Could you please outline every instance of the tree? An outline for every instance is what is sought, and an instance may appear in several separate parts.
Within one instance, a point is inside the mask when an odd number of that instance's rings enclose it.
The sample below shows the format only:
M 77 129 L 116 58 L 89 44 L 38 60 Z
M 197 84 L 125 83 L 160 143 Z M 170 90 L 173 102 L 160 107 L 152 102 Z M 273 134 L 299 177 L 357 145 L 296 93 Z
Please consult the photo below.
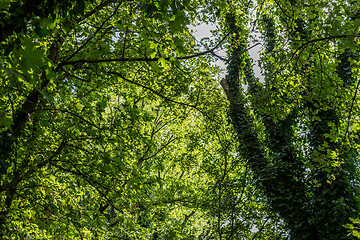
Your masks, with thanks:
M 327 18 L 318 14 L 320 10 L 309 5 L 291 2 L 277 2 L 277 6 L 260 16 L 264 26 L 264 38 L 267 44 L 264 53 L 268 55 L 263 60 L 265 83 L 260 83 L 251 72 L 251 64 L 246 53 L 246 39 L 241 37 L 241 28 L 245 26 L 239 24 L 234 13 L 229 13 L 226 18 L 227 29 L 234 32 L 227 78 L 229 89 L 233 97 L 230 115 L 240 142 L 240 152 L 246 158 L 258 181 L 258 186 L 264 190 L 273 211 L 279 214 L 285 222 L 293 239 L 349 239 L 344 227 L 351 217 L 357 217 L 359 213 L 356 178 L 357 173 L 356 166 L 357 147 L 353 143 L 357 141 L 357 130 L 348 127 L 354 117 L 352 110 L 358 88 L 353 73 L 357 67 L 353 63 L 358 58 L 356 48 L 350 49 L 346 43 L 356 41 L 351 28 L 358 19 L 336 12 L 328 13 L 334 17 L 332 24 L 336 25 L 338 20 L 344 24 L 343 29 L 329 29 L 326 25 Z M 238 80 L 241 76 L 248 85 L 251 96 L 251 106 L 259 122 L 256 123 L 250 113 L 249 102 L 245 97 Z M 355 16 L 357 12 L 352 4 L 345 4 L 337 7 L 348 10 L 347 14 Z M 265 139 L 261 140 L 254 125 L 261 124 L 265 129 Z M 280 42 L 277 36 L 281 36 L 289 40 Z M 305 9 L 303 14 L 295 9 Z M 318 37 L 323 33 L 328 37 Z M 329 70 L 337 74 L 331 76 Z M 345 101 L 352 105 L 341 104 Z M 301 140 L 300 135 L 306 135 Z
M 9 1 L 1 5 L 1 42 L 0 161 L 0 226 L 1 238 L 62 239 L 191 239 L 273 239 L 346 239 L 349 232 L 343 226 L 358 218 L 357 182 L 357 110 L 357 35 L 353 27 L 357 21 L 357 3 L 335 3 L 332 11 L 321 12 L 328 6 L 322 2 L 310 8 L 306 3 L 280 2 L 200 1 L 136 1 Z M 251 56 L 247 53 L 254 25 L 263 34 L 264 46 L 262 61 L 264 83 L 253 75 Z M 215 40 L 196 42 L 187 26 L 205 22 L 218 24 Z M 220 69 L 212 63 L 219 55 L 215 52 L 224 47 L 228 48 L 226 80 L 222 82 L 228 87 L 228 101 L 219 86 L 217 75 Z

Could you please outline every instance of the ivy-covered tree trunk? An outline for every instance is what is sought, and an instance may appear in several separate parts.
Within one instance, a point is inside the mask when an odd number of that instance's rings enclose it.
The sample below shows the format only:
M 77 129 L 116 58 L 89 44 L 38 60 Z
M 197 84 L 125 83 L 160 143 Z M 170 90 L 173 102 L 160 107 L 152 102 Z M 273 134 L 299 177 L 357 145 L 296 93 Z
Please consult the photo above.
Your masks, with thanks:
M 277 89 L 266 83 L 271 80 L 271 70 L 265 71 L 265 79 L 267 88 L 262 89 L 262 84 L 254 77 L 250 60 L 246 51 L 246 42 L 240 38 L 240 31 L 233 14 L 228 14 L 226 20 L 228 31 L 235 32 L 231 42 L 230 61 L 228 65 L 226 81 L 228 82 L 229 90 L 234 99 L 229 99 L 231 103 L 230 116 L 240 143 L 240 153 L 246 159 L 257 180 L 258 185 L 264 192 L 273 211 L 281 217 L 289 230 L 292 239 L 350 239 L 344 225 L 349 222 L 349 217 L 356 217 L 358 210 L 354 198 L 351 194 L 354 190 L 347 180 L 350 177 L 345 175 L 346 168 L 352 160 L 350 156 L 340 155 L 345 163 L 340 167 L 325 168 L 316 163 L 320 145 L 329 140 L 327 136 L 331 135 L 332 128 L 329 126 L 338 126 L 339 118 L 334 108 L 324 111 L 316 111 L 312 108 L 314 104 L 297 105 L 285 118 L 276 120 L 264 112 L 257 111 L 257 97 L 265 91 L 270 91 L 267 93 L 276 95 Z M 304 147 L 313 153 L 306 159 L 300 159 L 301 153 L 295 148 L 294 141 L 296 136 L 293 130 L 303 116 L 304 107 L 307 108 L 306 112 L 316 112 L 316 116 L 309 116 L 310 120 L 309 133 L 310 138 L 309 145 Z M 248 86 L 248 91 L 251 95 L 253 107 L 258 115 L 265 129 L 266 136 L 265 145 L 260 140 L 255 128 L 255 121 L 250 115 L 245 95 L 239 82 L 241 73 L 243 73 L 245 82 Z M 267 41 L 266 53 L 271 56 L 274 46 L 275 30 L 270 18 L 264 18 L 266 29 L 265 37 Z M 330 144 L 330 149 L 334 151 L 342 151 L 340 143 L 336 144 Z M 315 168 L 309 172 L 305 165 L 310 163 Z M 345 58 L 341 61 L 344 65 L 349 61 Z M 272 67 L 268 62 L 264 69 Z M 270 151 L 269 155 L 265 151 L 266 146 Z M 300 33 L 304 34 L 303 29 L 297 29 Z M 329 182 L 329 176 L 334 178 Z M 344 78 L 343 82 L 350 82 Z M 314 92 L 313 87 L 309 86 Z

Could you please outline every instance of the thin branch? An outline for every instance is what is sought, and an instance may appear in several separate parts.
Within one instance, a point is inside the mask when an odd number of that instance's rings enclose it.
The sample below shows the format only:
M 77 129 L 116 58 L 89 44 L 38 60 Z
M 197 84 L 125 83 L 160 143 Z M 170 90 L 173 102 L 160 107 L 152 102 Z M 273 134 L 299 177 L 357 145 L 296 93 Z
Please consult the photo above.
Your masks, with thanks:
M 178 138 L 175 138 L 171 135 L 167 142 L 168 143 L 166 143 L 162 146 L 154 153 L 151 156 L 145 157 L 144 156 L 139 159 L 138 162 L 139 166 L 143 161 L 145 161 L 154 157 L 158 154 L 165 148 L 177 139 Z
M 64 70 L 64 73 L 71 77 L 72 77 L 79 80 L 83 82 L 92 82 L 90 80 L 84 79 L 72 74 L 67 71 Z
M 95 33 L 90 36 L 76 51 L 64 60 L 64 62 L 67 62 L 80 52 L 96 35 L 109 20 L 116 14 L 118 9 L 122 3 L 123 2 L 120 2 L 112 14 L 107 18 L 104 21 L 100 26 L 95 32 Z M 62 63 L 58 64 L 61 65 L 62 65 Z
M 10 183 L 4 184 L 0 186 L 0 193 L 4 191 L 10 190 L 14 190 L 19 182 L 23 180 L 24 178 L 29 176 L 35 172 L 37 170 L 43 167 L 49 162 L 53 159 L 60 154 L 64 147 L 66 143 L 66 141 L 64 138 L 53 154 L 48 158 L 39 163 L 36 167 L 31 168 L 25 172 L 20 173 L 19 170 L 15 176 Z
M 269 219 L 270 218 L 267 218 L 261 227 L 258 232 L 257 232 L 253 235 L 252 240 L 255 240 L 253 239 L 257 238 L 258 234 L 264 229 Z
M 92 10 L 88 12 L 83 16 L 77 18 L 76 21 L 78 23 L 79 23 L 84 20 L 91 16 L 97 12 L 98 12 L 105 7 L 111 3 L 115 2 L 113 1 L 115 0 L 108 0 L 101 3 Z
M 357 85 L 354 96 L 353 97 L 351 104 L 348 118 L 347 127 L 345 135 L 346 136 L 349 138 L 348 134 L 350 125 L 350 122 L 352 111 L 354 104 L 357 94 L 360 84 L 360 80 L 359 78 Z
M 228 60 L 220 56 L 213 51 L 211 51 L 210 54 L 221 60 L 225 62 Z
M 116 62 L 154 62 L 158 61 L 161 57 L 153 58 L 149 58 L 145 57 L 139 58 L 125 58 L 124 57 L 120 58 L 98 59 L 81 59 L 73 61 L 64 61 L 58 65 L 56 69 L 55 68 L 55 72 L 57 71 L 64 66 L 69 65 L 73 65 L 83 63 L 95 63 Z M 214 50 L 216 50 L 225 40 L 230 34 L 232 32 L 230 32 L 220 40 L 216 45 L 216 46 L 208 50 L 194 54 L 182 57 L 178 57 L 175 59 L 182 60 L 190 59 L 194 58 L 209 54 L 213 54 Z M 169 61 L 171 57 L 166 57 L 162 59 L 164 59 Z M 69 60 L 70 58 L 66 59 Z
M 190 218 L 191 217 L 196 213 L 195 211 L 191 211 L 189 214 L 185 215 L 185 216 L 184 220 L 182 224 L 182 229 L 184 227 L 187 222 Z
M 260 45 L 262 44 L 258 42 L 258 43 L 255 44 L 247 48 L 238 54 L 234 56 L 233 56 L 226 60 L 226 62 L 227 64 L 230 60 L 241 57 L 242 55 L 251 49 L 259 45 Z
M 319 38 L 314 39 L 310 40 L 307 41 L 297 48 L 292 55 L 293 56 L 303 48 L 306 48 L 306 46 L 312 43 L 313 43 L 321 41 L 337 39 L 346 38 L 359 38 L 360 36 L 360 34 L 355 34 L 357 35 L 337 35 L 325 37 Z M 291 41 L 295 41 L 297 40 L 293 40 Z
M 220 122 L 215 119 L 211 117 L 202 110 L 196 105 L 189 104 L 187 103 L 181 102 L 171 99 L 170 98 L 151 88 L 139 83 L 126 78 L 121 74 L 117 72 L 109 71 L 108 73 L 119 76 L 121 78 L 125 81 L 138 86 L 140 87 L 148 90 L 154 94 L 162 98 L 166 101 L 170 102 L 184 106 L 190 107 L 198 111 L 206 117 L 212 121 L 218 123 L 219 125 L 223 125 Z
M 155 202 L 152 204 L 154 206 L 166 204 L 179 203 L 177 202 L 184 203 L 193 203 L 197 200 L 194 198 L 184 198 L 186 197 L 183 198 L 173 199 L 161 201 Z
M 190 107 L 197 109 L 197 107 L 196 105 L 192 105 L 187 103 L 181 102 L 174 100 L 173 100 L 159 92 L 149 87 L 139 83 L 126 78 L 120 73 L 112 71 L 107 72 L 109 73 L 118 76 L 124 80 L 125 81 L 138 86 L 140 87 L 148 90 L 154 94 L 166 100 L 167 101 L 177 104 Z
M 63 109 L 51 108 L 43 108 L 41 109 L 37 109 L 34 111 L 57 111 L 70 114 L 71 115 L 76 117 L 92 126 L 99 130 L 102 130 L 102 128 L 87 120 L 77 114 L 72 112 L 68 110 Z
M 357 35 L 337 35 L 320 38 L 318 38 L 306 41 L 295 50 L 294 51 L 291 55 L 287 62 L 289 64 L 293 58 L 297 55 L 298 55 L 298 59 L 296 60 L 296 64 L 301 54 L 306 48 L 309 44 L 321 41 L 338 39 L 345 38 L 359 38 L 360 36 L 360 34 L 355 34 Z M 275 75 L 282 71 L 283 68 L 281 68 L 279 67 L 273 74 Z M 294 42 L 302 42 L 303 40 L 288 39 Z M 273 41 L 281 41 L 281 39 L 273 39 Z
M 71 166 L 76 170 L 68 169 L 67 169 L 59 165 L 55 164 L 52 161 L 51 165 L 56 168 L 68 173 L 70 173 L 76 176 L 80 177 L 96 190 L 113 208 L 119 211 L 122 211 L 112 203 L 112 200 L 107 197 L 105 193 L 104 193 L 98 188 L 100 187 L 106 190 L 108 190 L 108 187 L 93 179 L 88 177 L 87 175 L 82 172 L 73 165 Z

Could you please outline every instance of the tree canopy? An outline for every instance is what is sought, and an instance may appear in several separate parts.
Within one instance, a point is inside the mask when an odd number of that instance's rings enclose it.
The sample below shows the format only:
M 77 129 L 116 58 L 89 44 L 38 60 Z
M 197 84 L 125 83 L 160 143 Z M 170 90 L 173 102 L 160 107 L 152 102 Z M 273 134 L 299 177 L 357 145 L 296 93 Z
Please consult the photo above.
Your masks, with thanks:
M 312 239 L 360 239 L 359 198 L 359 82 L 359 46 L 360 6 L 358 1 L 325 1 L 261 0 L 257 1 L 179 0 L 97 0 L 55 1 L 5 0 L 0 2 L 0 231 L 0 239 Z M 192 27 L 203 24 L 215 26 L 212 37 L 199 40 L 194 37 Z M 261 45 L 260 58 L 261 77 L 256 77 L 254 70 L 254 54 L 248 52 L 256 45 Z M 219 59 L 226 64 L 225 77 L 221 77 L 221 68 L 214 63 Z M 220 50 L 225 50 L 227 56 L 221 56 Z

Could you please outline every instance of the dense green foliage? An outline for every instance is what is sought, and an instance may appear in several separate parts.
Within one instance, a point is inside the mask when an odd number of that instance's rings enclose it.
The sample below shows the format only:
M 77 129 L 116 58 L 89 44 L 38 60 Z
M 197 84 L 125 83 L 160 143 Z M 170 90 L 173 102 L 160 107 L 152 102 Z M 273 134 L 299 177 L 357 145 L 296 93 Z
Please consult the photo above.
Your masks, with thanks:
M 271 1 L 133 0 L 20 1 L 6 0 L 0 2 L 1 57 L 0 80 L 0 239 L 334 239 L 338 240 L 359 237 L 359 194 L 358 190 L 359 114 L 359 3 L 355 1 Z M 204 23 L 215 25 L 214 38 L 199 41 L 192 36 L 191 26 Z M 248 53 L 255 41 L 262 44 L 261 58 L 262 80 L 254 76 L 252 54 Z M 214 64 L 220 49 L 227 49 L 226 76 L 222 83 L 226 96 L 220 86 L 220 68 Z

